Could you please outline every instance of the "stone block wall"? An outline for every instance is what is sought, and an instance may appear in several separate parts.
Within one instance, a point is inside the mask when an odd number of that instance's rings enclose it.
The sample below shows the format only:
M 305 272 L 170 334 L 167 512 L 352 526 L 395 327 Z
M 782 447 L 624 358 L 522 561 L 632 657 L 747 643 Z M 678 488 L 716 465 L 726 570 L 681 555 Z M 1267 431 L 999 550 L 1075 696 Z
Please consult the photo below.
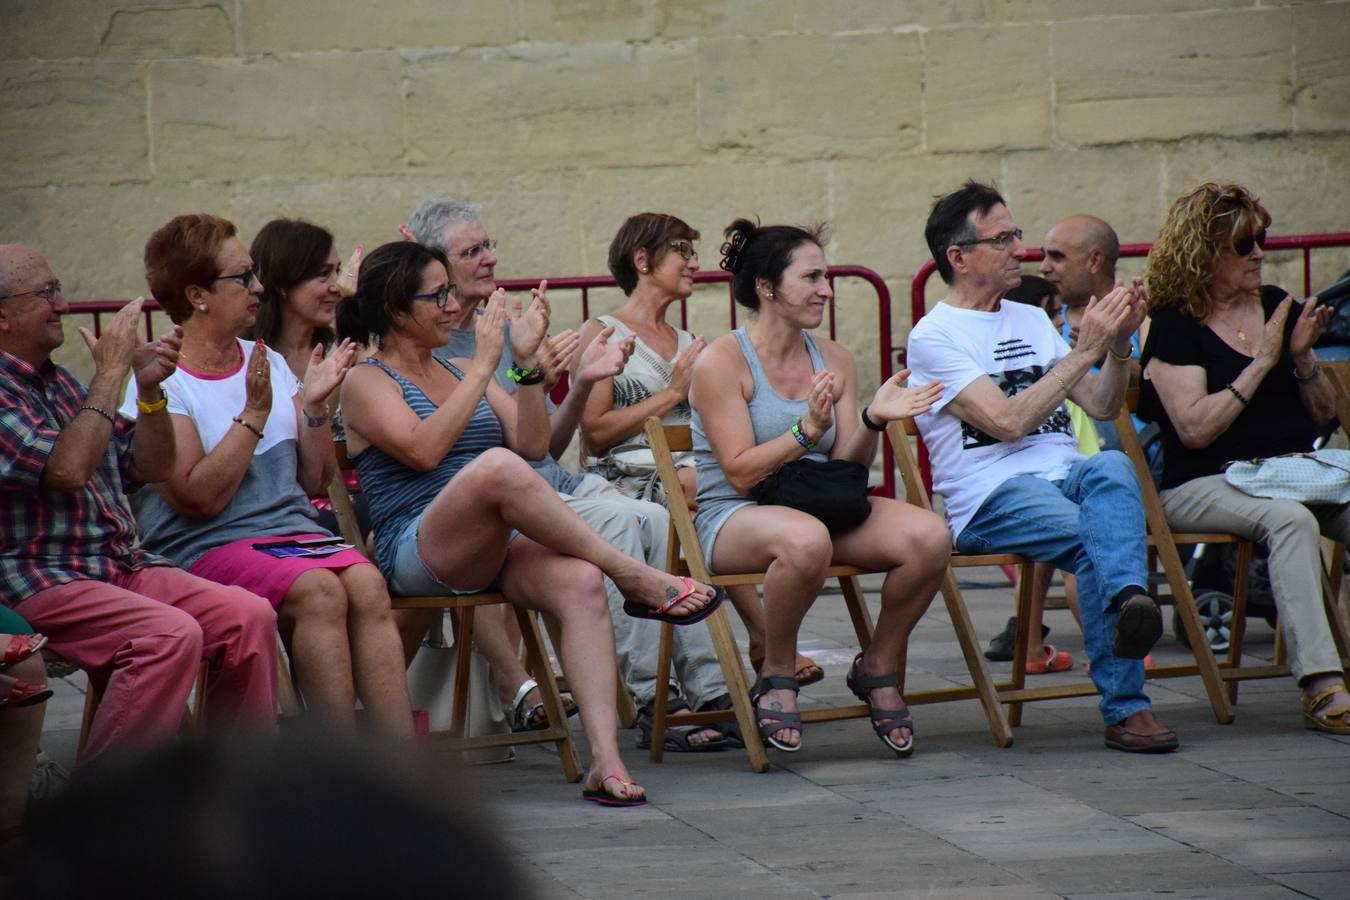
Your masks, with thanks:
M 305 216 L 334 230 L 342 250 L 387 241 L 418 199 L 450 194 L 484 203 L 486 225 L 501 242 L 502 277 L 602 272 L 608 240 L 626 215 L 649 208 L 675 212 L 703 231 L 704 266 L 715 265 L 721 227 L 740 215 L 832 226 L 831 260 L 867 265 L 885 276 L 894 296 L 896 342 L 908 332 L 908 278 L 926 257 L 921 231 L 932 197 L 971 176 L 996 180 L 1033 245 L 1061 215 L 1086 210 L 1110 219 L 1126 242 L 1151 240 L 1169 200 L 1200 178 L 1247 181 L 1273 209 L 1276 233 L 1350 230 L 1350 3 L 1276 0 L 833 0 L 386 0 L 380 4 L 301 0 L 3 0 L 0 11 L 0 241 L 25 241 L 44 249 L 73 298 L 133 296 L 143 290 L 140 256 L 145 236 L 174 213 L 209 210 L 236 220 L 245 239 L 275 215 Z M 841 333 L 873 371 L 876 317 L 865 292 L 849 290 Z M 726 320 L 721 294 L 701 294 L 693 322 L 712 333 Z M 1315 282 L 1350 266 L 1350 250 L 1315 256 Z M 1274 259 L 1271 278 L 1296 286 L 1295 260 Z M 576 301 L 559 297 L 561 325 L 578 312 Z

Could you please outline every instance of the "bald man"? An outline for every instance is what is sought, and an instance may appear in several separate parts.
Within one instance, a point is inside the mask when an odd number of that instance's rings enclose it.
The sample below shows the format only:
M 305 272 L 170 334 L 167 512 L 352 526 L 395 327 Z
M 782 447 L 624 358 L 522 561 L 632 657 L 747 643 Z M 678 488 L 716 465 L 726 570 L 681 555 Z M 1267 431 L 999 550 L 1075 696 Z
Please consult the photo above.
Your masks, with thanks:
M 272 722 L 276 691 L 275 614 L 267 601 L 241 589 L 205 581 L 142 549 L 124 487 L 163 480 L 174 466 L 173 429 L 160 383 L 176 369 L 182 331 L 176 327 L 157 341 L 139 343 L 140 299 L 113 315 L 98 338 L 82 327 L 95 372 L 87 388 L 49 356 L 64 340 L 62 317 L 70 308 L 43 254 L 21 245 L 0 245 L 0 599 L 50 639 L 47 646 L 87 671 L 103 697 L 81 757 L 82 762 L 116 747 L 153 743 L 174 736 L 201 661 L 210 662 L 205 711 L 211 720 L 267 726 Z M 135 378 L 140 416 L 135 422 L 116 413 L 126 376 Z
M 1119 250 L 1119 240 L 1113 228 L 1102 219 L 1090 215 L 1078 214 L 1063 219 L 1046 233 L 1043 243 L 1044 258 L 1040 266 L 1041 274 L 1054 285 L 1064 306 L 1066 326 L 1070 334 L 1076 334 L 1085 307 L 1091 297 L 1103 297 L 1114 288 Z

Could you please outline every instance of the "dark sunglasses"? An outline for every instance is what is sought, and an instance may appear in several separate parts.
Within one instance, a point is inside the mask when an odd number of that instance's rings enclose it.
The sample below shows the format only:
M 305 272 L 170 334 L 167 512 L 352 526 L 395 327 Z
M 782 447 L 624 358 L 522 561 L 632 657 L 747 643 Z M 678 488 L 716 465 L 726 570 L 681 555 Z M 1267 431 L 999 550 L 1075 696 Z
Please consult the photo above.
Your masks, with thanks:
M 1267 241 L 1267 231 L 1263 229 L 1253 235 L 1249 235 L 1233 242 L 1233 248 L 1236 254 L 1240 257 L 1248 257 L 1253 251 L 1254 247 L 1258 246 L 1264 249 Z

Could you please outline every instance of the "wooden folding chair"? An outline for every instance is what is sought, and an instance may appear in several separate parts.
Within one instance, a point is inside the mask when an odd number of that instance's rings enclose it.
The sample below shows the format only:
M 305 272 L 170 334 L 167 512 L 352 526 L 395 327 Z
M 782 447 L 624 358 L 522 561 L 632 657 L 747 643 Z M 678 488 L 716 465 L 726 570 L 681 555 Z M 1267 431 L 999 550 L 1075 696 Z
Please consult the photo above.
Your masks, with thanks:
M 538 684 L 548 724 L 546 728 L 532 731 L 470 737 L 465 734 L 468 710 L 469 674 L 475 610 L 480 607 L 510 603 L 502 594 L 495 592 L 450 596 L 391 596 L 391 607 L 396 610 L 449 610 L 453 618 L 455 634 L 455 668 L 450 729 L 444 732 L 433 732 L 433 737 L 442 739 L 459 752 L 500 746 L 551 742 L 556 745 L 565 778 L 570 782 L 580 781 L 583 774 L 577 749 L 568 729 L 559 689 L 536 619 L 529 611 L 512 605 L 525 645 L 526 667 Z M 360 531 L 341 465 L 329 486 L 329 497 L 343 537 L 371 558 L 371 550 Z M 344 444 L 339 446 L 339 462 L 348 465 Z
M 204 660 L 199 666 L 191 696 L 183 717 L 181 731 L 191 734 L 199 733 L 204 725 L 204 716 L 205 702 L 204 695 L 208 674 L 208 665 Z M 80 732 L 77 741 L 77 751 L 82 751 L 87 743 L 93 721 L 101 704 L 103 687 L 90 678 L 87 683 L 85 704 L 83 710 Z
M 941 699 L 962 699 L 991 680 L 978 640 L 956 577 L 956 569 L 983 566 L 1015 567 L 1017 571 L 1015 601 L 1018 631 L 1010 680 L 993 684 L 991 689 L 999 702 L 1008 704 L 1007 725 L 1020 725 L 1023 702 L 1093 695 L 1098 691 L 1090 681 L 1062 682 L 1030 688 L 1026 685 L 1026 646 L 1030 626 L 1028 612 L 1032 587 L 1032 561 L 1014 553 L 980 554 L 965 554 L 954 552 L 942 586 L 942 592 L 955 627 L 974 683 L 972 687 L 953 688 L 934 692 Z M 931 499 L 910 440 L 920 438 L 913 420 L 907 418 L 889 423 L 887 432 L 908 503 L 932 511 Z M 1005 740 L 998 740 L 1000 746 L 1012 745 L 1010 730 Z
M 1132 462 L 1140 485 L 1148 533 L 1148 546 L 1161 564 L 1196 663 L 1154 667 L 1145 674 L 1151 679 L 1200 675 L 1217 721 L 1223 724 L 1231 723 L 1235 716 L 1232 707 L 1237 698 L 1238 682 L 1245 680 L 1280 677 L 1291 673 L 1284 659 L 1284 647 L 1277 630 L 1275 660 L 1272 664 L 1242 666 L 1241 661 L 1247 589 L 1246 576 L 1252 556 L 1253 546 L 1249 541 L 1227 533 L 1181 533 L 1172 530 L 1167 521 L 1148 466 L 1148 461 L 1129 414 L 1137 407 L 1137 392 L 1131 391 L 1128 402 L 1115 422 L 1123 450 Z M 1236 544 L 1238 548 L 1229 649 L 1226 660 L 1218 660 L 1211 650 L 1177 547 L 1187 544 Z M 1336 643 L 1344 663 L 1350 641 L 1337 600 L 1324 571 L 1324 600 Z
M 732 711 L 683 712 L 667 716 L 666 699 L 668 695 L 673 626 L 663 622 L 657 667 L 657 692 L 653 705 L 653 734 L 659 736 L 668 724 L 709 724 L 726 720 L 732 713 L 746 740 L 746 749 L 752 770 L 763 773 L 769 765 L 749 696 L 749 684 L 724 606 L 706 620 L 732 703 Z M 702 583 L 720 586 L 763 583 L 764 573 L 713 575 L 706 564 L 671 454 L 693 447 L 689 426 L 663 426 L 658 417 L 649 417 L 645 426 L 670 514 L 667 567 L 674 574 L 689 575 Z M 1011 745 L 1012 732 L 1000 708 L 991 679 L 978 650 L 968 616 L 958 594 L 944 593 L 975 684 L 970 687 L 906 693 L 906 702 L 911 705 L 978 697 L 985 710 L 997 745 Z M 861 648 L 869 646 L 874 624 L 856 577 L 870 571 L 852 566 L 830 566 L 825 575 L 838 581 Z M 868 716 L 866 704 L 849 705 L 801 710 L 803 722 L 829 721 Z M 658 764 L 662 759 L 662 741 L 653 739 L 650 759 Z M 905 659 L 898 660 L 902 691 Z

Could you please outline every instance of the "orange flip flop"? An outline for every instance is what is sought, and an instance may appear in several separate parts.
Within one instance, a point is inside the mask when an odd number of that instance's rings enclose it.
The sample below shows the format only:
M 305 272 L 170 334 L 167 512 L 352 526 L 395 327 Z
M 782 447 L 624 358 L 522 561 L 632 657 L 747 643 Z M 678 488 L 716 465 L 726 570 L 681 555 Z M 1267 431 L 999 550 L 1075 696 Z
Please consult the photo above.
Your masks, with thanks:
M 1072 657 L 1068 652 L 1056 650 L 1052 645 L 1045 644 L 1041 647 L 1043 658 L 1036 660 L 1028 660 L 1025 666 L 1025 674 L 1043 674 L 1068 670 L 1074 666 Z

